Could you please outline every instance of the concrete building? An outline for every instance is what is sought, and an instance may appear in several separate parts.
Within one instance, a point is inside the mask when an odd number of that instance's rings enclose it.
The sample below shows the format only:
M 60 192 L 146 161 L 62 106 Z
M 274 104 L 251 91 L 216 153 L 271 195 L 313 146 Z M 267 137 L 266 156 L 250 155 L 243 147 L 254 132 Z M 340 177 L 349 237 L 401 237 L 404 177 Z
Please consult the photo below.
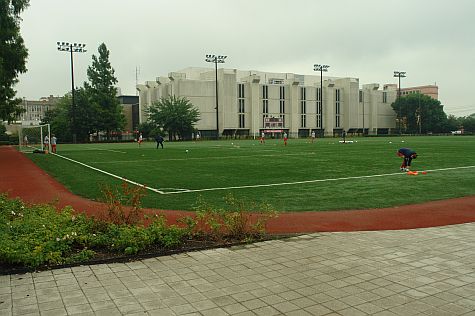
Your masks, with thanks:
M 62 98 L 51 95 L 48 97 L 43 97 L 38 100 L 28 100 L 24 99 L 20 106 L 25 109 L 25 112 L 20 115 L 19 119 L 22 125 L 39 125 L 41 121 L 44 117 L 47 111 L 52 110 L 56 107 L 58 102 Z
M 118 98 L 121 108 L 122 106 L 122 111 L 126 119 L 126 125 L 123 131 L 132 133 L 136 129 L 139 124 L 139 97 L 137 96 L 124 95 L 120 95 L 116 98 Z
M 218 68 L 218 118 L 220 135 L 240 135 L 257 137 L 261 132 L 270 133 L 288 133 L 290 137 L 308 137 L 313 130 L 319 135 L 329 136 L 340 135 L 344 130 L 348 133 L 387 134 L 395 130 L 395 114 L 391 107 L 397 95 L 397 89 L 390 85 L 379 90 L 379 84 L 363 84 L 360 89 L 359 78 L 346 78 L 324 77 L 321 84 L 319 75 L 302 75 L 290 73 L 274 73 Z M 199 109 L 201 115 L 196 127 L 203 137 L 215 137 L 217 120 L 216 115 L 215 70 L 208 68 L 192 68 L 170 73 L 165 77 L 157 77 L 155 81 L 147 81 L 143 84 L 137 85 L 140 99 L 139 106 L 139 123 L 147 121 L 147 110 L 153 103 L 161 98 L 170 96 L 185 97 Z
M 424 85 L 426 86 L 409 87 L 405 88 L 401 88 L 401 94 L 402 96 L 414 93 L 420 93 L 431 97 L 434 99 L 438 100 L 438 86 L 436 85 Z

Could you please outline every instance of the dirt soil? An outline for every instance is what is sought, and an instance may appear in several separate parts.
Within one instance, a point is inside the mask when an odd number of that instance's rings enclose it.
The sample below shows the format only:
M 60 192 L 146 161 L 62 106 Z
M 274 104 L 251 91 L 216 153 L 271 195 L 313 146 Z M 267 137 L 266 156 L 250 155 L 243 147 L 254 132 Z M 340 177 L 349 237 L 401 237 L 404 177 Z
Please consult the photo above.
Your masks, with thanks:
M 436 201 L 426 203 L 379 209 L 312 212 L 296 212 L 282 213 L 276 218 L 270 220 L 267 226 L 267 231 L 272 234 L 308 233 L 313 232 L 386 230 L 407 229 L 440 226 L 471 222 L 475 222 L 475 196 Z M 61 184 L 38 167 L 30 160 L 11 146 L 0 146 L 0 192 L 7 192 L 10 197 L 19 197 L 27 203 L 49 203 L 53 202 L 60 208 L 68 205 L 79 211 L 84 212 L 89 215 L 97 215 L 105 210 L 104 204 L 86 199 L 73 194 Z M 169 223 L 175 223 L 178 218 L 194 213 L 185 211 L 161 210 L 159 211 L 167 217 Z M 147 212 L 158 211 L 148 209 Z

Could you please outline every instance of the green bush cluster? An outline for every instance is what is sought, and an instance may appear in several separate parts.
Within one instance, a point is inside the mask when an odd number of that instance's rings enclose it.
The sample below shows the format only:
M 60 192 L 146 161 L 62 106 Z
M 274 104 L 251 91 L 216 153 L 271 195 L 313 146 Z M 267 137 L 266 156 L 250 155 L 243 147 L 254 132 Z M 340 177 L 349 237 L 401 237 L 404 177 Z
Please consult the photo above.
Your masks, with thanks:
M 7 263 L 35 267 L 46 264 L 51 265 L 67 263 L 91 258 L 94 252 L 87 248 L 88 235 L 92 226 L 92 221 L 83 215 L 74 215 L 72 208 L 65 208 L 58 213 L 52 205 L 38 205 L 28 206 L 18 199 L 9 199 L 4 195 L 0 195 L 0 261 Z
M 67 207 L 58 212 L 53 205 L 27 205 L 18 199 L 10 199 L 5 195 L 0 195 L 0 262 L 9 264 L 34 268 L 42 266 L 48 266 L 86 261 L 93 258 L 97 250 L 126 254 L 135 254 L 152 246 L 167 247 L 174 247 L 181 244 L 188 234 L 187 229 L 167 224 L 163 216 L 152 217 L 148 227 L 109 223 L 86 217 L 84 214 L 75 214 L 72 208 Z
M 260 214 L 254 214 L 250 212 L 253 208 L 243 201 L 235 199 L 231 194 L 225 198 L 226 202 L 233 210 L 224 210 L 199 199 L 196 209 L 196 216 L 181 218 L 182 227 L 168 224 L 164 216 L 156 214 L 152 216 L 143 215 L 140 204 L 141 191 L 126 189 L 124 194 L 135 199 L 132 217 L 121 207 L 112 206 L 118 204 L 118 197 L 116 193 L 110 195 L 109 207 L 104 219 L 89 218 L 82 214 L 77 214 L 70 206 L 58 211 L 54 205 L 47 204 L 37 205 L 27 205 L 19 199 L 10 199 L 4 194 L 0 194 L 0 263 L 34 268 L 87 261 L 95 257 L 96 252 L 132 255 L 152 249 L 163 248 L 177 248 L 186 241 L 195 238 L 222 241 L 226 239 L 236 241 L 249 241 L 265 233 L 265 222 L 276 214 L 268 205 L 259 205 Z M 145 225 L 135 217 L 142 217 L 149 225 Z

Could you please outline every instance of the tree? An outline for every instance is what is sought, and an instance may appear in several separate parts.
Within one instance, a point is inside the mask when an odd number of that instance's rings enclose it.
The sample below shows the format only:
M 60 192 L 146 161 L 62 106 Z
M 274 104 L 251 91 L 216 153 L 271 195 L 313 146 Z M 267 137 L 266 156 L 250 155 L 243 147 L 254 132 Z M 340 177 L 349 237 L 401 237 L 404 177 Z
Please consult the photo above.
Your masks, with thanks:
M 460 122 L 461 128 L 463 125 L 464 132 L 475 133 L 475 113 L 468 116 L 464 117 L 461 118 Z
M 103 42 L 98 48 L 99 56 L 92 55 L 93 63 L 88 67 L 87 72 L 89 83 L 84 84 L 85 89 L 90 101 L 97 110 L 96 130 L 101 131 L 105 131 L 109 140 L 112 131 L 121 131 L 125 125 L 125 117 L 122 112 L 119 102 L 116 97 L 117 93 L 117 88 L 113 85 L 118 82 L 114 75 L 114 70 L 109 61 L 109 51 Z
M 443 110 L 443 105 L 437 100 L 422 94 L 417 93 L 415 94 L 411 94 L 398 98 L 391 106 L 395 112 L 401 115 L 402 127 L 405 133 L 449 132 L 449 128 L 447 120 L 447 116 Z
M 81 142 L 87 142 L 90 134 L 91 134 L 97 131 L 97 110 L 89 100 L 89 96 L 84 88 L 80 88 L 75 91 L 76 106 L 75 111 L 75 130 L 77 139 Z M 47 123 L 51 124 L 51 131 L 64 141 L 72 141 L 72 109 L 71 94 L 68 93 L 59 101 L 56 108 L 45 113 L 42 123 Z
M 145 122 L 138 125 L 137 129 L 143 136 L 145 138 L 153 137 L 157 135 L 160 131 L 157 127 L 158 126 L 150 122 Z
M 187 135 L 191 134 L 194 129 L 193 126 L 199 119 L 200 115 L 198 110 L 185 97 L 179 98 L 175 96 L 171 96 L 167 98 L 162 98 L 158 101 L 154 102 L 149 109 L 149 121 L 157 127 L 167 131 L 170 139 L 176 139 L 178 137 L 183 138 Z
M 4 120 L 10 122 L 14 120 L 20 114 L 25 110 L 18 106 L 22 102 L 21 98 L 15 98 L 16 92 L 13 87 L 18 81 L 18 74 L 27 72 L 26 63 L 26 59 L 28 55 L 28 51 L 25 46 L 20 33 L 20 13 L 26 9 L 29 4 L 29 0 L 0 0 L 0 120 Z
M 446 124 L 448 131 L 454 131 L 459 130 L 461 125 L 463 125 L 462 122 L 462 118 L 457 118 L 457 117 L 453 115 L 449 115 L 447 119 L 447 124 Z

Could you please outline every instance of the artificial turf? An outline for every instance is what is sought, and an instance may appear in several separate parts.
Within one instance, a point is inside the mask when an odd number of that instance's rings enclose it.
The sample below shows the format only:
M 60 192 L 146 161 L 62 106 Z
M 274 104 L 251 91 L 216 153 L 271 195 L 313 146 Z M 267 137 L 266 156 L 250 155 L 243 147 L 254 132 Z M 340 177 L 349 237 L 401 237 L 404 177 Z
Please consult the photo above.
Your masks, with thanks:
M 404 137 L 377 137 L 349 138 L 353 143 L 341 144 L 337 138 L 318 139 L 313 144 L 307 139 L 290 139 L 286 147 L 280 139 L 268 139 L 264 145 L 257 140 L 240 140 L 165 142 L 165 149 L 156 149 L 154 142 L 144 142 L 140 148 L 134 143 L 94 144 L 58 144 L 58 154 L 159 190 L 166 193 L 179 192 L 172 194 L 161 194 L 149 191 L 143 200 L 143 206 L 165 209 L 190 210 L 200 196 L 218 206 L 226 206 L 222 198 L 230 192 L 239 199 L 258 203 L 262 202 L 269 203 L 278 211 L 313 211 L 378 208 L 465 196 L 475 194 L 475 136 L 410 136 Z M 96 200 L 101 200 L 101 187 L 107 184 L 119 185 L 121 181 L 53 155 L 41 155 L 27 154 L 31 159 L 76 194 Z M 424 175 L 410 176 L 398 171 L 402 160 L 394 154 L 400 147 L 410 147 L 420 155 L 413 162 L 412 170 L 430 170 Z M 208 191 L 186 192 L 181 190 L 204 190 Z M 466 168 L 443 170 L 439 169 L 460 167 Z

